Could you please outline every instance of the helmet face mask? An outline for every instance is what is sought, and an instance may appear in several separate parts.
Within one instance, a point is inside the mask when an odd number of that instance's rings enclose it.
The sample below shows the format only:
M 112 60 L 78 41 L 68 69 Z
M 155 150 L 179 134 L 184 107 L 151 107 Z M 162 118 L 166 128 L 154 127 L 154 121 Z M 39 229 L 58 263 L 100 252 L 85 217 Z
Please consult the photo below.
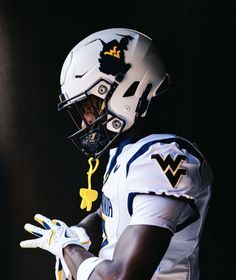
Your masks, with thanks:
M 145 116 L 152 98 L 158 94 L 158 89 L 167 77 L 164 66 L 157 54 L 156 49 L 150 38 L 140 32 L 124 28 L 112 28 L 105 30 L 99 31 L 92 34 L 77 44 L 68 55 L 63 65 L 61 73 L 61 87 L 62 93 L 60 96 L 61 103 L 57 106 L 59 110 L 67 110 L 71 116 L 77 127 L 77 131 L 69 137 L 73 142 L 84 154 L 95 157 L 99 157 L 109 147 L 120 134 L 131 128 L 138 119 Z M 92 121 L 86 121 L 86 115 L 93 114 Z M 85 127 L 81 127 L 83 122 Z
M 78 131 L 70 136 L 69 137 L 77 148 L 83 153 L 94 158 L 96 158 L 100 157 L 103 152 L 108 148 L 121 133 L 122 131 L 122 126 L 118 133 L 111 132 L 106 129 L 104 124 L 97 119 L 97 120 L 93 122 L 93 123 Z
M 92 157 L 97 158 L 108 148 L 121 133 L 125 125 L 125 121 L 122 119 L 109 112 L 106 105 L 107 99 L 105 98 L 103 99 L 95 95 L 91 94 L 91 91 L 87 90 L 89 91 L 78 95 L 75 100 L 65 100 L 65 102 L 60 103 L 60 110 L 66 110 L 70 116 L 76 126 L 77 131 L 68 137 L 82 153 Z M 98 87 L 103 95 L 107 90 L 103 84 Z M 114 131 L 107 130 L 107 126 L 112 126 Z M 114 90 L 115 86 L 111 86 L 109 90 Z M 109 98 L 109 93 L 108 91 L 106 97 Z M 101 83 L 98 82 L 94 85 L 96 86 Z

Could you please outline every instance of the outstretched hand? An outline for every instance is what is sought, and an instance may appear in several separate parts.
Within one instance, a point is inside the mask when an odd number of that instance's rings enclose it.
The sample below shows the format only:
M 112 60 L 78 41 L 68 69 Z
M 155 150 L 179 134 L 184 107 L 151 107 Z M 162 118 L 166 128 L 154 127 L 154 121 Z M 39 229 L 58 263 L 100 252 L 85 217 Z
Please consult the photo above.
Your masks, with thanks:
M 48 251 L 58 257 L 63 259 L 63 248 L 70 244 L 73 244 L 81 246 L 88 250 L 89 246 L 90 246 L 91 242 L 88 236 L 83 228 L 77 228 L 76 231 L 68 227 L 65 223 L 58 220 L 52 220 L 40 214 L 35 214 L 34 218 L 37 222 L 41 224 L 44 228 L 38 227 L 28 223 L 24 225 L 25 230 L 34 235 L 38 238 L 26 240 L 19 243 L 22 248 L 40 248 Z

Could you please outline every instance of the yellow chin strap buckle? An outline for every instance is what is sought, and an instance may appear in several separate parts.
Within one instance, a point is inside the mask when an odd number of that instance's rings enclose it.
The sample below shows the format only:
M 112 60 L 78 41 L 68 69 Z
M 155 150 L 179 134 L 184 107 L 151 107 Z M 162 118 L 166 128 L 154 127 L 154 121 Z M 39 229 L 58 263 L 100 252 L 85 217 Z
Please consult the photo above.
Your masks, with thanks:
M 93 173 L 97 170 L 99 164 L 99 160 L 91 157 L 88 161 L 90 168 L 89 166 L 89 171 L 87 172 L 88 178 L 88 188 L 81 188 L 80 191 L 80 195 L 82 198 L 81 204 L 80 207 L 82 209 L 86 208 L 87 211 L 90 211 L 92 207 L 92 202 L 96 201 L 97 197 L 98 197 L 98 193 L 97 191 L 92 189 L 91 184 L 91 177 Z M 95 165 L 93 168 L 93 164 L 92 161 L 95 161 Z

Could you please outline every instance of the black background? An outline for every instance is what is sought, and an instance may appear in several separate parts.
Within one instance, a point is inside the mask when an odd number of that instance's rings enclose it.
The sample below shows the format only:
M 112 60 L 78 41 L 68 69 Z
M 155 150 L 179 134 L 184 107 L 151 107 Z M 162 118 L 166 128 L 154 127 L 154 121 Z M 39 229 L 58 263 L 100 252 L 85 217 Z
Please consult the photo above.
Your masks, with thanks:
M 234 145 L 233 105 L 235 65 L 233 61 L 235 48 L 233 44 L 235 35 L 235 3 L 231 1 L 210 1 L 196 0 L 138 1 L 134 2 L 122 1 L 96 1 L 92 2 L 70 1 L 0 1 L 0 149 L 1 241 L 1 279 L 54 279 L 54 256 L 42 250 L 21 249 L 19 245 L 20 241 L 32 237 L 23 230 L 25 222 L 33 222 L 34 213 L 40 213 L 52 218 L 61 219 L 70 225 L 80 220 L 86 213 L 80 210 L 79 188 L 87 186 L 87 159 L 77 151 L 67 139 L 67 135 L 71 132 L 70 124 L 63 114 L 57 112 L 58 96 L 60 92 L 59 78 L 62 65 L 66 56 L 73 46 L 89 34 L 102 29 L 113 27 L 129 27 L 143 32 L 152 37 L 172 79 L 172 87 L 168 93 L 161 95 L 155 105 L 155 125 L 161 129 L 180 134 L 196 142 L 208 159 L 213 168 L 214 176 L 212 199 L 200 248 L 201 280 L 222 279 L 234 279 L 235 253 L 233 249 L 234 243 L 234 233 L 232 229 L 235 220 L 234 197 Z M 101 185 L 106 161 L 106 155 L 101 161 L 99 171 L 93 176 L 93 186 L 98 189 Z

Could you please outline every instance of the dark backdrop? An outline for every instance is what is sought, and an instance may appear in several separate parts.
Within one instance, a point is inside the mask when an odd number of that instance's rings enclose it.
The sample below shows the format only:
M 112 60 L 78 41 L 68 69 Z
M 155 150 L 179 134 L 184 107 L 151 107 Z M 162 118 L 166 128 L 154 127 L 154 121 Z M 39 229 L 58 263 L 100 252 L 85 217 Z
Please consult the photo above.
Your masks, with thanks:
M 40 250 L 26 250 L 19 248 L 19 242 L 30 237 L 23 229 L 24 222 L 33 222 L 34 213 L 42 213 L 49 217 L 63 220 L 69 224 L 75 223 L 86 214 L 80 210 L 79 188 L 87 185 L 87 159 L 78 152 L 67 139 L 67 135 L 71 132 L 69 122 L 57 110 L 58 96 L 60 92 L 59 79 L 61 67 L 66 56 L 73 46 L 90 33 L 109 27 L 129 27 L 145 33 L 153 38 L 172 78 L 172 89 L 161 96 L 156 104 L 156 121 L 160 128 L 188 137 L 199 145 L 211 164 L 215 175 L 212 198 L 200 249 L 201 280 L 222 279 L 232 279 L 235 255 L 232 249 L 233 237 L 232 227 L 235 219 L 233 215 L 234 203 L 233 149 L 234 139 L 230 136 L 234 130 L 231 97 L 235 91 L 233 85 L 235 71 L 233 65 L 235 26 L 235 3 L 229 1 L 183 0 L 123 2 L 105 1 L 28 1 L 8 1 L 0 0 L 0 153 L 1 235 L 2 275 L 7 274 L 6 279 L 54 279 L 54 257 L 47 252 Z M 99 170 L 93 177 L 93 187 L 100 188 L 106 160 L 106 156 L 101 161 Z

